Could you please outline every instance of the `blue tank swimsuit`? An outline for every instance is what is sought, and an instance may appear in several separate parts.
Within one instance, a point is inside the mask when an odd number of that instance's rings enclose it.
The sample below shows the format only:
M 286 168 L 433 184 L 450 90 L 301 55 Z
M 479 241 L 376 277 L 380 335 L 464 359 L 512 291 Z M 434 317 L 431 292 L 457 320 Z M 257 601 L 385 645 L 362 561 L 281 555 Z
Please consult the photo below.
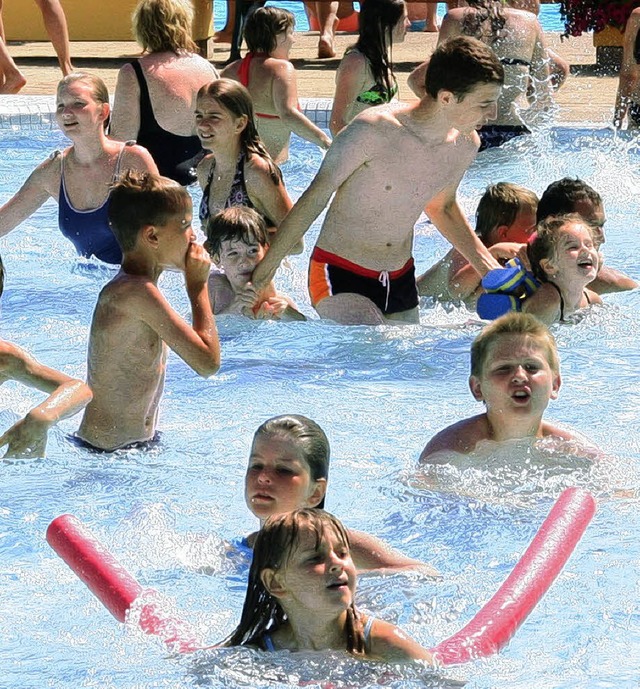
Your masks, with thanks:
M 60 230 L 74 245 L 78 254 L 87 257 L 94 256 L 104 262 L 119 265 L 122 261 L 122 251 L 109 225 L 108 214 L 110 194 L 100 206 L 94 209 L 80 210 L 74 208 L 69 200 L 65 184 L 64 169 L 65 153 L 61 153 L 61 180 L 60 184 L 58 221 Z M 135 142 L 127 142 L 122 148 L 118 156 L 114 173 L 113 180 L 117 179 L 120 171 L 121 161 L 125 147 Z

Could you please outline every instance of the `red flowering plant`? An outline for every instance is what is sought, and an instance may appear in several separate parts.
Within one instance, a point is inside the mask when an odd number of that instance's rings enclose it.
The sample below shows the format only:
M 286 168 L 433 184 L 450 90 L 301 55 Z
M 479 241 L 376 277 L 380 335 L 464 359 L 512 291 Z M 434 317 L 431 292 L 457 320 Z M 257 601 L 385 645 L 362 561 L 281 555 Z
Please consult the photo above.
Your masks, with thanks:
M 640 0 L 560 0 L 560 12 L 565 25 L 565 36 L 580 36 L 583 32 L 603 30 L 608 25 L 615 27 L 623 31 L 630 14 L 634 8 L 640 7 Z

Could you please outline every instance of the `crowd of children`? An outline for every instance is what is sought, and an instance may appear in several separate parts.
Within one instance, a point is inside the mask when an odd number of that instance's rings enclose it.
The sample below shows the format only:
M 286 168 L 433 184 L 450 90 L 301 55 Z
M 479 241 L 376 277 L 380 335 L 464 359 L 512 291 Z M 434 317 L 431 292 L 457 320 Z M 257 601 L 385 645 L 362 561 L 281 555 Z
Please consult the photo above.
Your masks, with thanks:
M 207 241 L 201 246 L 192 227 L 192 196 L 177 181 L 160 176 L 146 149 L 114 141 L 104 132 L 110 105 L 100 82 L 87 74 L 73 74 L 62 81 L 57 94 L 57 120 L 73 145 L 39 166 L 13 198 L 0 209 L 0 235 L 9 232 L 51 196 L 61 204 L 60 227 L 82 253 L 120 264 L 120 271 L 102 288 L 95 309 L 88 342 L 87 385 L 41 365 L 15 345 L 0 341 L 0 383 L 12 378 L 50 393 L 48 398 L 0 436 L 9 456 L 42 456 L 51 424 L 86 408 L 73 442 L 97 453 L 154 444 L 169 348 L 205 379 L 216 373 L 223 358 L 214 315 L 233 314 L 254 319 L 306 320 L 291 299 L 277 290 L 272 277 L 282 257 L 296 250 L 306 229 L 334 195 L 311 261 L 309 281 L 312 299 L 320 315 L 342 322 L 377 323 L 417 320 L 418 294 L 475 305 L 488 273 L 515 259 L 537 288 L 480 333 L 472 344 L 469 386 L 474 398 L 485 405 L 484 412 L 446 428 L 428 442 L 419 459 L 424 463 L 446 462 L 446 452 L 471 453 L 480 441 L 554 437 L 571 441 L 575 434 L 544 419 L 547 406 L 558 394 L 561 382 L 558 350 L 547 325 L 566 321 L 587 305 L 601 302 L 600 293 L 637 287 L 633 279 L 602 264 L 604 212 L 599 194 L 579 180 L 564 179 L 550 185 L 539 200 L 532 191 L 503 181 L 489 187 L 479 202 L 474 234 L 456 202 L 457 185 L 479 148 L 478 129 L 494 116 L 504 76 L 502 64 L 483 42 L 461 36 L 439 45 L 426 68 L 423 97 L 416 105 L 395 104 L 352 108 L 347 92 L 334 119 L 335 144 L 295 110 L 296 86 L 283 74 L 293 26 L 282 10 L 257 11 L 248 22 L 256 62 L 230 65 L 222 78 L 201 87 L 195 96 L 195 128 L 205 152 L 196 170 L 204 193 L 199 214 Z M 354 603 L 357 569 L 416 569 L 432 576 L 437 571 L 392 549 L 372 535 L 345 529 L 338 520 L 322 511 L 328 481 L 329 443 L 321 428 L 305 416 L 287 415 L 268 419 L 255 433 L 245 479 L 245 500 L 262 527 L 244 541 L 253 554 L 246 601 L 239 626 L 224 644 L 256 646 L 265 650 L 343 649 L 362 657 L 387 660 L 431 659 L 431 654 L 395 626 L 359 612 Z M 291 130 L 330 149 L 316 179 L 293 207 L 276 161 L 284 160 Z M 424 206 L 438 228 L 455 247 L 416 281 L 412 253 L 413 226 Z M 352 86 L 374 76 L 374 91 L 386 104 L 394 89 L 393 69 L 383 58 L 388 44 L 377 47 L 381 64 L 372 65 L 364 41 L 354 47 L 340 77 Z M 167 269 L 182 271 L 191 311 L 191 325 L 176 312 L 158 288 L 158 277 Z M 409 21 L 403 2 L 380 0 L 390 17 L 385 25 L 387 41 L 399 40 Z M 257 127 L 250 92 L 236 81 L 243 69 L 247 80 L 272 78 L 275 112 L 259 88 L 253 95 L 262 103 Z M 97 227 L 112 234 L 115 250 L 105 255 L 85 235 Z M 80 215 L 98 211 L 102 219 L 89 221 Z M 267 146 L 260 138 L 261 129 L 272 134 Z M 366 0 L 365 20 L 377 0 Z M 282 121 L 274 128 L 267 123 L 271 117 Z

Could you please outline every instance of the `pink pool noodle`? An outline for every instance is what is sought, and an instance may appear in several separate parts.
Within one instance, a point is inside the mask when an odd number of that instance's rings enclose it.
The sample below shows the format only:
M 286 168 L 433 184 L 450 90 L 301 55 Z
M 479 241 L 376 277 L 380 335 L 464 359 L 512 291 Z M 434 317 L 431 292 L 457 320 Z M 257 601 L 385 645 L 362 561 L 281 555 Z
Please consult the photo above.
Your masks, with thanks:
M 72 515 L 66 514 L 58 517 L 51 522 L 46 533 L 46 540 L 53 549 L 67 564 L 118 621 L 124 622 L 128 611 L 141 594 L 154 593 L 144 589 L 120 564 L 77 518 Z M 183 652 L 193 651 L 204 646 L 185 623 L 166 614 L 158 602 L 152 601 L 142 604 L 138 621 L 138 625 L 145 633 L 158 636 L 174 651 Z
M 453 665 L 489 655 L 502 649 L 548 589 L 566 562 L 585 530 L 595 512 L 595 501 L 592 495 L 586 491 L 575 488 L 568 488 L 560 496 L 523 555 L 501 587 L 464 628 L 432 649 L 436 661 L 442 665 Z

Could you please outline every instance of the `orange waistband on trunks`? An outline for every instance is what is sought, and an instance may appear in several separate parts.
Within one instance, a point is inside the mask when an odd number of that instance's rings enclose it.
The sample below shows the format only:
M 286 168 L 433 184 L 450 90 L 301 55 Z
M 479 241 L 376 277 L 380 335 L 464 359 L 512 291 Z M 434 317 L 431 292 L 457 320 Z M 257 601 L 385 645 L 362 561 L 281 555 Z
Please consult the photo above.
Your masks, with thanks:
M 377 279 L 384 273 L 392 280 L 402 276 L 414 267 L 414 258 L 410 258 L 402 268 L 392 271 L 378 271 L 362 267 L 348 260 L 319 248 L 315 247 L 311 256 L 311 260 L 330 265 L 347 270 L 359 276 Z

